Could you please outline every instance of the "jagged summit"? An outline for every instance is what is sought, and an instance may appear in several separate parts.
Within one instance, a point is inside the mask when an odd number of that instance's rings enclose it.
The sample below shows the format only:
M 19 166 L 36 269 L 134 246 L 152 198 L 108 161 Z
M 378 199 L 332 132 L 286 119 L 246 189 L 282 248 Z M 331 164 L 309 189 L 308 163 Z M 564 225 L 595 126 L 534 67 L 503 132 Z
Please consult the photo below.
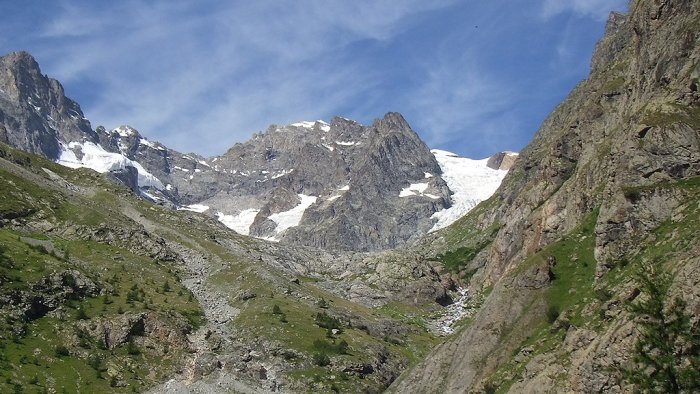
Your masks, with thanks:
M 326 122 L 322 120 L 318 120 L 314 121 L 302 121 L 293 123 L 288 126 L 306 128 L 304 129 L 318 130 L 326 132 L 330 130 L 330 125 Z
M 26 100 L 32 93 L 38 93 L 40 86 L 44 84 L 45 80 L 49 80 L 41 72 L 39 65 L 34 58 L 28 53 L 23 50 L 18 52 L 13 52 L 0 58 L 0 67 L 5 73 L 9 74 L 10 78 L 3 78 L 0 84 L 0 89 L 5 93 L 18 100 L 22 99 Z
M 115 133 L 122 137 L 129 137 L 136 136 L 140 137 L 140 133 L 135 129 L 130 126 L 126 125 L 122 125 L 110 131 L 110 135 L 111 134 Z
M 26 52 L 14 52 L 0 58 L 0 141 L 7 143 L 33 153 L 37 153 L 55 160 L 60 156 L 61 150 L 59 142 L 81 141 L 85 140 L 96 142 L 97 136 L 84 116 L 78 104 L 65 96 L 63 88 L 59 82 L 43 75 L 36 60 Z
M 299 122 L 284 126 L 273 125 L 247 142 L 236 144 L 223 155 L 210 159 L 216 174 L 226 174 L 236 180 L 231 186 L 217 189 L 206 186 L 196 188 L 215 191 L 210 195 L 199 195 L 190 201 L 208 207 L 232 228 L 255 236 L 322 247 L 364 250 L 391 247 L 411 239 L 418 229 L 424 232 L 432 226 L 430 216 L 433 212 L 449 205 L 449 190 L 440 175 L 440 167 L 426 146 L 399 114 L 392 113 L 368 126 L 336 116 L 329 122 Z M 422 179 L 427 171 L 436 174 L 430 186 L 435 198 L 404 199 L 399 196 L 401 189 Z M 397 217 L 416 210 L 426 212 L 403 223 L 383 223 L 383 218 Z M 219 182 L 215 179 L 202 178 L 201 182 Z M 332 230 L 322 230 L 326 226 L 334 226 Z M 188 195 L 193 189 L 185 185 Z M 374 230 L 367 232 L 366 228 L 371 225 Z M 199 176 L 192 179 L 195 185 Z

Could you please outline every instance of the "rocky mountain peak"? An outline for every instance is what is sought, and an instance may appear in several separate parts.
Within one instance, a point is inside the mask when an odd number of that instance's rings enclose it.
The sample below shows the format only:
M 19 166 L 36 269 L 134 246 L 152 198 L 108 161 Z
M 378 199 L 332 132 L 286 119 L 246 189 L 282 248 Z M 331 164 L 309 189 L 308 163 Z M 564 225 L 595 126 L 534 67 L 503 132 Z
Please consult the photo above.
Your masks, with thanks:
M 390 113 L 369 126 L 341 117 L 335 117 L 330 121 L 302 121 L 283 126 L 272 125 L 246 142 L 237 144 L 223 155 L 209 160 L 210 169 L 202 167 L 186 171 L 172 171 L 167 181 L 191 204 L 209 207 L 209 212 L 218 213 L 219 218 L 237 231 L 264 238 L 328 248 L 359 250 L 377 250 L 395 246 L 429 230 L 433 223 L 430 217 L 434 212 L 450 205 L 450 190 L 440 176 L 441 170 L 434 156 L 399 113 Z M 420 188 L 420 192 L 408 192 L 412 186 Z
M 65 97 L 63 86 L 56 80 L 43 75 L 37 62 L 32 55 L 23 51 L 11 53 L 0 58 L 0 90 L 14 100 L 27 103 L 39 112 L 46 113 L 55 112 L 62 115 L 68 115 L 68 111 L 74 111 L 73 115 L 82 117 L 82 113 L 76 103 Z
M 62 142 L 89 140 L 95 142 L 97 138 L 88 121 L 84 117 L 79 105 L 65 96 L 63 87 L 57 80 L 51 79 L 42 74 L 38 64 L 34 58 L 26 52 L 14 52 L 0 58 L 0 141 L 7 143 L 33 153 L 37 153 L 55 160 L 60 156 Z
M 34 89 L 27 88 L 35 88 L 41 84 L 38 80 L 46 78 L 41 73 L 39 66 L 35 59 L 27 52 L 21 51 L 19 52 L 13 52 L 0 58 L 0 89 L 6 94 L 15 99 L 26 98 L 29 93 L 39 93 Z
M 591 61 L 591 73 L 600 72 L 613 61 L 615 57 L 629 42 L 631 30 L 624 27 L 628 23 L 629 19 L 627 14 L 616 12 L 611 12 L 606 25 L 604 37 L 597 43 Z
M 363 125 L 353 120 L 342 117 L 336 116 L 331 119 L 330 126 L 331 124 L 331 130 L 334 130 L 338 135 L 345 136 L 349 136 L 357 134 L 361 134 L 364 129 Z
M 375 120 L 372 126 L 379 131 L 410 130 L 412 131 L 408 123 L 405 119 L 400 113 L 394 112 L 388 112 L 383 118 Z
M 136 137 L 140 138 L 141 136 L 139 132 L 135 129 L 132 127 L 128 125 L 122 125 L 110 131 L 110 134 L 116 134 L 120 136 L 121 137 L 132 137 L 136 138 Z

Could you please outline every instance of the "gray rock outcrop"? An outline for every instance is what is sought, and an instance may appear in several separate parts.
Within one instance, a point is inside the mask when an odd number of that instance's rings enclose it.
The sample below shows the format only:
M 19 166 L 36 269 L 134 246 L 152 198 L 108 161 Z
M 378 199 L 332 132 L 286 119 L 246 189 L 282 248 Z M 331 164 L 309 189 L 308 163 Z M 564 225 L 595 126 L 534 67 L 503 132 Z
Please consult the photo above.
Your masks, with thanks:
M 518 154 L 511 152 L 500 152 L 488 158 L 487 165 L 488 167 L 493 169 L 500 170 L 510 170 L 518 156 Z
M 61 149 L 59 145 L 59 141 L 81 141 L 86 140 L 97 141 L 97 136 L 84 116 L 79 105 L 65 96 L 62 85 L 56 80 L 43 75 L 33 57 L 25 52 L 14 52 L 0 58 L 0 141 L 32 153 L 36 153 L 54 160 L 59 157 Z

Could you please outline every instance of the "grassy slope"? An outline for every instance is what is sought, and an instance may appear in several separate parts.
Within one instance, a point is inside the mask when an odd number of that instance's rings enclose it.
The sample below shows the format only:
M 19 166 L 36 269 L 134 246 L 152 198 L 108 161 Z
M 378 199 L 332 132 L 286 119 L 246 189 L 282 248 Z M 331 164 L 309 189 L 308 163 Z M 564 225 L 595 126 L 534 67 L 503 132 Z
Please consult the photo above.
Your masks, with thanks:
M 133 254 L 127 248 L 61 237 L 51 233 L 35 233 L 0 226 L 0 250 L 2 257 L 0 267 L 0 293 L 10 297 L 20 291 L 29 291 L 33 284 L 54 272 L 78 270 L 101 288 L 101 293 L 90 297 L 72 297 L 55 310 L 40 318 L 34 319 L 8 313 L 0 323 L 0 392 L 22 391 L 35 392 L 47 391 L 72 392 L 89 387 L 94 391 L 127 390 L 141 390 L 166 376 L 184 353 L 184 349 L 174 349 L 165 355 L 134 345 L 107 350 L 98 338 L 86 336 L 84 340 L 78 340 L 81 324 L 109 320 L 121 315 L 148 312 L 167 318 L 169 314 L 187 316 L 194 325 L 201 324 L 201 310 L 186 288 L 180 285 L 174 268 L 150 258 Z M 15 169 L 6 162 L 0 168 L 0 189 L 3 195 L 0 204 L 0 217 L 40 217 L 57 227 L 76 225 L 92 226 L 109 221 L 129 225 L 125 218 L 111 214 L 117 210 L 115 197 L 125 193 L 124 189 L 90 172 L 69 170 L 37 157 L 1 146 L 6 160 L 22 165 Z M 100 189 L 91 199 L 49 187 L 48 175 L 41 168 L 47 168 L 76 183 L 82 182 Z M 134 287 L 139 289 L 138 300 L 127 301 L 127 296 Z M 169 292 L 162 291 L 167 281 Z
M 373 310 L 343 300 L 321 290 L 301 277 L 298 284 L 290 282 L 288 273 L 279 272 L 240 252 L 229 250 L 216 240 L 226 238 L 251 251 L 258 251 L 258 241 L 235 235 L 200 215 L 174 211 L 144 202 L 119 185 L 89 170 L 71 170 L 24 152 L 1 146 L 4 163 L 0 168 L 0 217 L 45 221 L 57 228 L 76 225 L 94 229 L 105 223 L 115 227 L 142 228 L 120 212 L 126 204 L 152 223 L 152 231 L 168 240 L 211 256 L 224 263 L 206 284 L 230 293 L 229 303 L 240 309 L 240 315 L 229 323 L 239 336 L 237 340 L 252 344 L 266 342 L 286 363 L 287 377 L 306 390 L 324 392 L 336 389 L 346 392 L 368 389 L 380 390 L 386 382 L 373 373 L 365 377 L 340 371 L 346 366 L 375 364 L 382 354 L 404 366 L 421 358 L 435 342 L 419 322 L 398 318 L 386 308 Z M 77 269 L 101 287 L 103 295 L 71 301 L 45 316 L 32 321 L 5 319 L 0 324 L 0 393 L 24 387 L 31 391 L 55 390 L 72 392 L 89 387 L 91 391 L 139 391 L 170 376 L 187 355 L 184 349 L 172 349 L 162 355 L 163 345 L 154 350 L 138 345 L 136 351 L 126 344 L 107 351 L 95 337 L 83 342 L 78 339 L 80 324 L 113 319 L 122 314 L 152 312 L 167 316 L 174 313 L 186 317 L 194 328 L 203 323 L 201 308 L 188 290 L 180 284 L 181 268 L 175 265 L 132 253 L 129 246 L 117 241 L 107 244 L 59 236 L 60 231 L 31 232 L 20 227 L 1 227 L 0 292 L 7 294 L 14 289 L 26 289 L 49 273 Z M 358 327 L 351 327 L 342 319 L 342 332 L 328 339 L 326 329 L 318 326 L 314 318 L 320 311 L 336 316 L 354 316 L 369 323 L 387 321 L 406 328 L 398 338 L 377 337 Z M 42 168 L 47 168 L 84 190 L 77 193 L 54 187 Z M 314 359 L 318 353 L 328 354 L 331 365 L 318 366 Z M 256 297 L 243 301 L 237 297 L 244 289 L 254 292 Z M 283 322 L 271 310 L 275 304 L 281 308 L 287 321 Z M 345 355 L 335 350 L 342 340 L 349 345 Z M 25 327 L 27 332 L 17 335 L 9 334 L 18 326 Z M 59 355 L 58 347 L 66 347 L 69 355 Z M 38 242 L 49 246 L 47 250 L 31 245 Z M 319 306 L 321 298 L 329 305 L 326 309 Z

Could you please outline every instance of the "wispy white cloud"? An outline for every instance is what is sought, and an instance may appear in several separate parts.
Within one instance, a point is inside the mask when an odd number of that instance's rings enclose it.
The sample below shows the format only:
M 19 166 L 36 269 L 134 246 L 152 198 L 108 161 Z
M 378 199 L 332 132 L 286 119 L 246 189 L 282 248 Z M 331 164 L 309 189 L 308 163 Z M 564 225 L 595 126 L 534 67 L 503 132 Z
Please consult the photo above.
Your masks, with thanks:
M 77 5 L 65 2 L 61 2 L 62 12 L 61 17 L 51 21 L 38 33 L 41 37 L 48 38 L 54 38 L 75 37 L 86 36 L 95 33 L 102 28 L 99 21 L 94 19 L 84 19 L 83 9 Z
M 42 29 L 41 37 L 51 40 L 61 40 L 61 47 L 44 46 L 42 57 L 49 59 L 53 74 L 62 81 L 93 81 L 99 89 L 93 102 L 84 104 L 87 116 L 96 123 L 110 127 L 129 122 L 148 135 L 180 149 L 199 150 L 204 153 L 217 153 L 223 148 L 221 138 L 228 138 L 230 143 L 247 138 L 253 131 L 264 129 L 269 122 L 298 120 L 302 116 L 326 115 L 363 89 L 369 88 L 377 75 L 356 72 L 358 60 L 344 54 L 344 47 L 360 40 L 384 41 L 401 32 L 403 17 L 425 10 L 445 6 L 449 1 L 429 3 L 415 0 L 398 3 L 393 1 L 333 2 L 308 1 L 290 2 L 283 7 L 276 1 L 236 2 L 118 2 L 106 7 L 77 6 L 64 2 L 61 12 Z M 192 133 L 204 133 L 207 138 L 191 139 Z
M 611 10 L 621 10 L 626 8 L 627 0 L 544 0 L 542 7 L 542 17 L 547 18 L 563 13 L 572 12 L 579 15 L 593 18 L 600 21 L 606 20 Z
M 97 2 L 86 0 L 56 0 L 41 10 L 0 1 L 0 47 L 4 50 L 27 49 L 36 55 L 45 73 L 62 81 L 69 95 L 79 100 L 92 124 L 113 127 L 125 123 L 175 149 L 215 155 L 273 123 L 279 124 L 342 115 L 366 123 L 388 111 L 401 111 L 430 145 L 480 157 L 501 149 L 520 149 L 528 140 L 546 114 L 586 73 L 591 50 L 609 10 L 627 0 L 514 1 L 504 8 L 500 2 L 477 2 L 406 0 L 351 1 L 339 0 L 260 1 L 176 0 Z
M 482 122 L 492 114 L 504 111 L 512 102 L 514 98 L 508 87 L 503 85 L 479 65 L 465 56 L 460 63 L 450 59 L 445 59 L 431 69 L 425 82 L 411 101 L 417 118 L 417 124 L 431 146 L 444 146 L 456 140 L 484 135 L 484 129 L 490 125 Z

